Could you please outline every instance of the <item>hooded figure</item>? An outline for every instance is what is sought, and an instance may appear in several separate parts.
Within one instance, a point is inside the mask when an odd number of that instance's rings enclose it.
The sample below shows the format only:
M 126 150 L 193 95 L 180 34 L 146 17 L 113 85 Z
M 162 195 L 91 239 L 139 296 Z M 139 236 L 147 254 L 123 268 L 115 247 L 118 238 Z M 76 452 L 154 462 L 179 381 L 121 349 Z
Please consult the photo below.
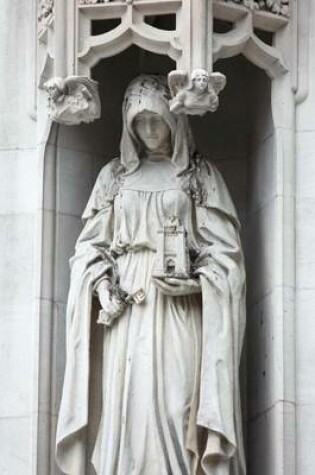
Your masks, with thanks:
M 127 89 L 123 105 L 123 127 L 120 158 L 113 160 L 102 169 L 83 215 L 85 226 L 77 242 L 75 254 L 71 261 L 71 281 L 67 311 L 67 357 L 63 391 L 57 430 L 57 463 L 63 472 L 70 475 L 85 475 L 87 471 L 87 445 L 91 445 L 89 428 L 92 423 L 97 426 L 92 462 L 98 475 L 245 475 L 239 391 L 239 364 L 245 324 L 245 278 L 237 215 L 223 180 L 216 169 L 195 151 L 186 116 L 170 114 L 169 105 L 170 94 L 164 78 L 144 75 L 135 79 Z M 176 216 L 185 229 L 194 277 L 200 285 L 199 293 L 177 296 L 165 294 L 152 278 L 158 243 L 158 234 L 169 216 Z M 141 304 L 129 303 L 111 327 L 96 326 L 94 310 L 99 304 L 94 291 L 103 279 L 112 279 L 115 273 L 119 273 L 119 287 L 130 296 L 141 287 L 146 299 Z M 170 133 L 170 144 L 156 156 L 148 152 L 134 130 L 135 118 L 144 112 L 158 114 L 168 126 Z M 99 382 L 100 405 L 99 418 L 96 410 L 96 378 Z M 101 337 L 102 354 L 95 358 L 96 336 Z

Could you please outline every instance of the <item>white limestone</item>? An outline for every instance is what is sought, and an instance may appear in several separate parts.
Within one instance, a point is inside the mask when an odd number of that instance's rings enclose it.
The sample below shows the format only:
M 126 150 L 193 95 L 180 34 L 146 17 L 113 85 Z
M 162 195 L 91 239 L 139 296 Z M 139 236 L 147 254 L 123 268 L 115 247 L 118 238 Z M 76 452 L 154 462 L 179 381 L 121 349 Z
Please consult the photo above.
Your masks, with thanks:
M 184 113 L 188 115 L 203 115 L 208 112 L 215 112 L 219 104 L 218 96 L 220 91 L 226 86 L 226 78 L 223 74 L 216 72 L 209 75 L 207 71 L 202 69 L 194 69 L 189 78 L 189 73 L 182 71 L 173 71 L 169 73 L 168 78 L 169 85 L 173 98 L 170 102 L 170 108 L 171 112 L 177 114 Z
M 313 245 L 314 199 L 314 10 L 311 0 L 296 2 L 279 1 L 261 2 L 215 0 L 211 2 L 180 0 L 119 2 L 44 0 L 38 3 L 13 0 L 2 6 L 0 21 L 0 67 L 1 71 L 0 160 L 1 283 L 0 316 L 1 361 L 0 424 L 0 472 L 9 475 L 60 474 L 54 463 L 54 443 L 65 361 L 65 304 L 70 280 L 68 262 L 81 227 L 80 217 L 100 167 L 117 153 L 117 132 L 119 128 L 121 94 L 129 79 L 139 71 L 182 70 L 189 76 L 196 69 L 223 71 L 228 80 L 216 113 L 192 119 L 198 145 L 213 159 L 227 181 L 241 218 L 246 246 L 249 297 L 247 341 L 247 387 L 243 380 L 243 400 L 248 399 L 246 417 L 248 475 L 313 475 L 315 461 L 312 446 L 315 435 L 314 383 L 311 370 L 314 364 L 312 315 L 315 301 Z M 90 76 L 99 80 L 104 107 L 102 119 L 87 126 L 59 127 L 58 134 L 47 118 L 47 94 L 41 89 L 36 93 L 37 77 L 41 88 L 51 77 Z M 113 32 L 92 36 L 91 21 L 118 17 L 123 21 Z M 272 99 L 264 78 L 243 62 L 231 58 L 240 53 L 271 76 Z M 161 29 L 168 21 L 159 15 L 176 15 L 176 28 L 172 31 Z M 273 33 L 273 46 L 265 44 L 261 31 Z M 91 455 L 94 439 L 92 422 L 87 449 Z M 142 47 L 141 53 L 123 52 L 131 45 Z M 36 16 L 39 20 L 37 49 L 35 40 Z M 85 475 L 96 475 L 88 463 Z M 174 60 L 173 64 L 165 62 L 166 54 Z M 224 25 L 232 30 L 219 34 Z M 211 22 L 211 16 L 226 23 Z M 91 68 L 103 59 L 101 67 Z M 164 56 L 155 59 L 153 52 Z
M 100 173 L 83 215 L 85 226 L 77 242 L 72 267 L 67 320 L 67 357 L 64 384 L 57 429 L 57 463 L 64 473 L 85 474 L 86 448 L 83 444 L 79 451 L 77 434 L 91 425 L 89 410 L 89 369 L 98 363 L 89 352 L 95 342 L 89 338 L 96 303 L 93 299 L 93 292 L 97 294 L 102 308 L 97 323 L 105 325 L 103 348 L 103 368 L 98 375 L 103 388 L 101 419 L 94 421 L 98 433 L 92 459 L 96 472 L 100 475 L 124 472 L 131 463 L 153 474 L 159 474 L 167 470 L 168 462 L 172 473 L 194 472 L 199 459 L 206 471 L 229 475 L 232 463 L 240 473 L 245 473 L 239 394 L 238 367 L 245 325 L 245 279 L 237 216 L 225 186 L 217 170 L 194 150 L 191 133 L 184 116 L 174 116 L 169 109 L 169 89 L 160 76 L 141 75 L 128 86 L 123 104 L 123 129 L 120 147 L 120 158 L 110 162 Z M 166 271 L 157 273 L 155 265 L 162 227 L 168 229 L 162 244 Z M 198 448 L 196 430 L 203 432 L 207 441 L 204 448 Z M 110 442 L 117 430 L 121 431 L 118 444 Z M 190 263 L 187 267 L 186 244 L 190 249 Z M 163 380 L 165 384 L 163 394 L 158 389 Z M 196 298 L 196 294 L 202 294 L 202 302 Z M 229 254 L 231 240 L 234 252 Z M 192 400 L 187 411 L 186 400 Z M 160 354 L 168 356 L 160 361 Z M 170 256 L 173 264 L 169 267 Z
M 89 123 L 101 117 L 101 104 L 100 102 L 97 83 L 88 78 L 75 76 L 71 76 L 64 79 L 59 77 L 55 77 L 48 80 L 44 86 L 48 94 L 48 114 L 51 119 L 59 123 L 67 125 L 77 125 L 81 123 Z

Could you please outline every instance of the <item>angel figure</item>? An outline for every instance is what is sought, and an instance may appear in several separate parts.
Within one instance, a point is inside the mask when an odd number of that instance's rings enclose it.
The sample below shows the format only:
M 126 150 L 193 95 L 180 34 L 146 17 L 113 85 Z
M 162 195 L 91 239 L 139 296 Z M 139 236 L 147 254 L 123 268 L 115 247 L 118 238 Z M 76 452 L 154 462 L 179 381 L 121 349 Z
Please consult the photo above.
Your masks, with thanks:
M 186 71 L 177 70 L 170 72 L 168 76 L 168 82 L 173 98 L 170 102 L 170 109 L 172 113 L 178 114 L 185 113 L 189 115 L 203 115 L 207 112 L 215 112 L 219 104 L 219 99 L 218 94 L 226 86 L 226 77 L 222 74 L 218 72 L 209 74 L 205 69 L 194 69 L 190 77 Z
M 74 76 L 70 76 L 66 78 L 54 77 L 45 83 L 45 89 L 48 94 L 48 99 L 49 117 L 56 122 L 67 125 L 76 125 L 82 123 L 88 123 L 100 118 L 101 110 L 101 105 L 98 92 L 98 86 L 96 82 L 86 77 Z

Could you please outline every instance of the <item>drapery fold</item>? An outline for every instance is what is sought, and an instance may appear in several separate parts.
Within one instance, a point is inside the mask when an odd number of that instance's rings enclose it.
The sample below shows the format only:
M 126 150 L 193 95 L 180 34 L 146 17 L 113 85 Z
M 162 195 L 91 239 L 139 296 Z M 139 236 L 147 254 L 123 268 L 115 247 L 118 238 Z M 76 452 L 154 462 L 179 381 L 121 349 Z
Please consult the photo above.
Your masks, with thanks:
M 195 151 L 186 116 L 171 116 L 168 106 L 168 94 L 164 80 L 158 77 L 140 76 L 127 90 L 123 108 L 123 128 L 120 158 L 112 161 L 101 170 L 83 216 L 85 226 L 77 242 L 75 255 L 71 261 L 71 280 L 67 310 L 67 356 L 62 399 L 58 418 L 56 458 L 58 466 L 67 475 L 82 475 L 86 474 L 86 430 L 89 423 L 89 379 L 94 362 L 91 358 L 92 339 L 91 334 L 94 284 L 100 279 L 112 274 L 112 265 L 102 251 L 120 253 L 122 262 L 128 254 L 133 260 L 135 281 L 140 273 L 148 273 L 148 268 L 143 272 L 144 253 L 150 252 L 150 264 L 156 248 L 154 222 L 167 217 L 176 208 L 188 234 L 188 244 L 194 252 L 193 268 L 201 283 L 202 304 L 196 304 L 196 314 L 201 316 L 201 345 L 197 350 L 199 360 L 187 424 L 186 447 L 194 459 L 191 475 L 245 475 L 239 388 L 239 365 L 245 325 L 245 283 L 244 262 L 239 235 L 240 227 L 237 215 L 223 179 L 215 167 Z M 133 118 L 145 109 L 161 115 L 170 128 L 172 141 L 173 153 L 168 161 L 169 185 L 158 169 L 159 164 L 142 163 L 141 148 L 132 130 Z M 148 298 L 149 316 L 157 320 L 163 316 L 163 300 L 152 286 Z M 166 317 L 179 313 L 180 301 L 173 297 Z M 120 319 L 133 318 L 131 309 L 128 307 Z M 154 302 L 151 298 L 160 301 L 158 314 L 153 314 Z M 160 431 L 169 424 L 164 416 Z M 192 308 L 188 297 L 185 308 Z M 150 181 L 153 175 L 156 189 Z M 150 286 L 147 278 L 145 285 Z
M 225 196 L 221 186 L 224 199 L 215 201 L 215 206 L 194 206 L 195 239 L 200 243 L 200 252 L 195 264 L 202 287 L 202 339 L 200 383 L 195 395 L 198 400 L 192 402 L 190 428 L 187 437 L 187 447 L 200 458 L 198 472 L 213 475 L 213 461 L 217 455 L 231 459 L 232 475 L 244 475 L 245 469 L 242 439 L 238 372 L 245 322 L 244 300 L 245 296 L 245 274 L 239 235 L 239 228 L 234 209 L 228 210 L 229 196 Z M 94 283 L 102 276 L 111 271 L 110 265 L 102 259 L 99 247 L 109 248 L 113 244 L 114 218 L 113 201 L 108 198 L 112 183 L 112 167 L 117 166 L 112 161 L 100 174 L 85 212 L 86 223 L 76 246 L 76 253 L 71 262 L 72 270 L 67 312 L 67 360 L 62 401 L 60 409 L 57 436 L 57 463 L 66 474 L 85 474 L 85 430 L 89 420 L 88 407 L 90 360 L 90 332 Z M 203 186 L 209 190 L 216 190 L 218 173 L 212 165 L 205 164 L 211 168 L 211 174 L 203 178 Z M 208 430 L 208 442 L 199 447 L 198 434 L 203 429 Z M 213 434 L 223 435 L 220 446 L 213 438 Z

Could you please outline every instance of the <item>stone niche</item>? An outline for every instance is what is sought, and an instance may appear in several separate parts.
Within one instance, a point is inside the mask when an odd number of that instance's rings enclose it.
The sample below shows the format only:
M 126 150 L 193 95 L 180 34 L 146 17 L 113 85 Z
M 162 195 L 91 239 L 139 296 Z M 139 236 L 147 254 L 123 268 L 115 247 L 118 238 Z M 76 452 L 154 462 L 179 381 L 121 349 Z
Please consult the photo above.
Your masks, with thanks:
M 273 234 L 272 224 L 274 209 L 270 203 L 274 185 L 273 142 L 274 135 L 271 114 L 270 81 L 262 70 L 258 69 L 241 56 L 219 61 L 213 67 L 227 76 L 227 85 L 220 97 L 220 107 L 214 114 L 209 113 L 201 118 L 190 118 L 198 148 L 212 160 L 223 174 L 236 205 L 243 228 L 242 234 L 247 264 L 248 296 L 247 336 L 243 354 L 241 377 L 245 441 L 247 437 L 247 452 L 248 474 L 253 475 L 273 475 L 272 463 L 273 439 L 271 435 L 273 423 L 266 411 L 270 404 L 272 383 L 269 367 L 271 363 L 271 315 L 268 314 L 268 295 L 271 283 L 272 246 Z M 54 300 L 56 304 L 53 335 L 52 387 L 51 402 L 52 414 L 50 424 L 52 429 L 50 438 L 52 473 L 59 473 L 53 465 L 54 453 L 55 428 L 61 392 L 65 358 L 65 314 L 69 280 L 69 270 L 68 261 L 73 253 L 75 241 L 81 229 L 81 215 L 99 171 L 110 159 L 118 156 L 121 130 L 121 107 L 124 90 L 129 81 L 141 72 L 166 74 L 175 68 L 174 62 L 167 57 L 153 54 L 133 46 L 120 54 L 97 63 L 92 72 L 92 78 L 99 82 L 102 107 L 102 118 L 92 124 L 69 127 L 59 125 L 57 144 L 52 132 L 50 142 L 57 146 L 56 163 L 56 238 L 53 247 L 56 258 Z M 89 446 L 93 447 L 95 434 L 92 427 L 89 435 Z M 98 392 L 96 387 L 91 396 L 92 407 Z M 93 474 L 93 467 L 88 467 L 87 474 Z

